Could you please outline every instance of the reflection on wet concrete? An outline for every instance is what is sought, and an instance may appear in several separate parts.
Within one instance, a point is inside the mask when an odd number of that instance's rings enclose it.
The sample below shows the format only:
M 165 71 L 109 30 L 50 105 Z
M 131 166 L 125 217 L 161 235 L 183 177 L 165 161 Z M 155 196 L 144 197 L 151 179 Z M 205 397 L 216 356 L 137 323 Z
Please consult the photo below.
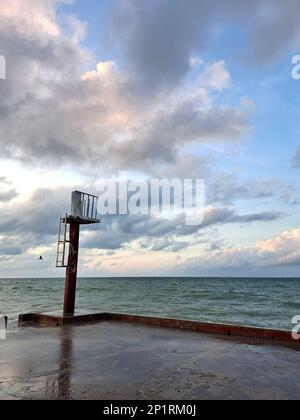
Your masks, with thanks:
M 52 399 L 60 399 L 67 400 L 71 398 L 71 377 L 73 358 L 73 327 L 67 327 L 59 329 L 60 344 L 59 346 L 58 359 L 58 372 L 57 376 L 53 379 L 48 377 L 46 381 L 45 394 L 45 398 Z
M 61 330 L 61 340 L 60 359 L 58 379 L 58 391 L 59 389 L 58 396 L 59 398 L 68 399 L 70 398 L 71 379 L 72 363 L 73 336 L 72 332 L 74 328 L 70 327 L 65 329 L 65 331 Z
M 198 399 L 300 399 L 300 352 L 290 349 L 264 345 L 251 341 L 225 340 L 215 336 L 183 331 L 162 329 L 106 322 L 99 324 L 81 326 L 41 329 L 27 328 L 11 335 L 8 340 L 0 342 L 0 399 Z

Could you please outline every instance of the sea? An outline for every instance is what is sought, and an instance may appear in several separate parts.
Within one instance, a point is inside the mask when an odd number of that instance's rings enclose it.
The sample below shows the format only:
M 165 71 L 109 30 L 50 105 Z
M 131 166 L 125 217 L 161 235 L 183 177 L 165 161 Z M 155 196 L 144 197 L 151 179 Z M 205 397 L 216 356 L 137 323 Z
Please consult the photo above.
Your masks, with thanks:
M 295 316 L 300 315 L 300 279 L 282 278 L 173 278 L 82 278 L 78 279 L 77 290 L 76 309 L 78 313 L 89 313 L 106 311 L 195 320 L 206 322 L 225 323 L 288 330 L 293 328 L 292 320 Z M 0 279 L 0 314 L 8 316 L 9 320 L 9 328 L 16 328 L 18 315 L 22 313 L 38 312 L 55 313 L 62 311 L 64 287 L 64 280 L 56 278 L 41 279 L 37 278 L 31 279 Z

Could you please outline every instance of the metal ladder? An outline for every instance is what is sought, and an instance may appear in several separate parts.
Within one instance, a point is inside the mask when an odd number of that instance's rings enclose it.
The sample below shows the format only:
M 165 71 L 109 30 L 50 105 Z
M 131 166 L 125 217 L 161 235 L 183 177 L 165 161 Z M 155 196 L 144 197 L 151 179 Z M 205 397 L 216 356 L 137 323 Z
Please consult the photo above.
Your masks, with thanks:
M 56 267 L 64 268 L 68 268 L 65 262 L 66 250 L 66 244 L 69 243 L 69 239 L 67 239 L 67 222 L 66 224 L 67 218 L 67 213 L 64 217 L 60 216 L 59 230 L 58 243 L 57 250 Z

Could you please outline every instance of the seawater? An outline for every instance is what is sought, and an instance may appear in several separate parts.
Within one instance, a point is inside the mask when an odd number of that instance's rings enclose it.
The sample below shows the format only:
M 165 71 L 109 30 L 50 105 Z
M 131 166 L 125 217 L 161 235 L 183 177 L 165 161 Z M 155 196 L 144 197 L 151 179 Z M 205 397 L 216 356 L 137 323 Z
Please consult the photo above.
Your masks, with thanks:
M 295 315 L 300 315 L 300 279 L 242 278 L 80 278 L 78 281 L 76 306 L 78 313 L 112 311 L 154 316 L 179 318 L 209 322 L 225 323 L 290 330 L 293 326 L 292 319 Z M 61 311 L 63 299 L 64 287 L 64 279 L 0 279 L 0 314 L 9 316 L 9 326 L 16 326 L 19 313 L 38 312 L 54 312 Z

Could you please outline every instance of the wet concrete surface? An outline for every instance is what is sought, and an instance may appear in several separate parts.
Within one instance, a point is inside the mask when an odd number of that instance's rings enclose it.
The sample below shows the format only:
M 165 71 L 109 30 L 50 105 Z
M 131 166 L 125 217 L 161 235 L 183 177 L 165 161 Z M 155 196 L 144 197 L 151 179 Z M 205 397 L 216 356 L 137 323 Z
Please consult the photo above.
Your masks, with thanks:
M 106 322 L 92 325 L 43 329 L 31 328 L 21 329 L 16 333 L 8 335 L 8 339 L 0 342 L 0 399 L 198 399 L 300 399 L 300 352 L 292 349 L 263 344 L 249 340 L 245 341 L 221 338 L 217 336 L 191 332 L 163 329 L 133 325 Z

